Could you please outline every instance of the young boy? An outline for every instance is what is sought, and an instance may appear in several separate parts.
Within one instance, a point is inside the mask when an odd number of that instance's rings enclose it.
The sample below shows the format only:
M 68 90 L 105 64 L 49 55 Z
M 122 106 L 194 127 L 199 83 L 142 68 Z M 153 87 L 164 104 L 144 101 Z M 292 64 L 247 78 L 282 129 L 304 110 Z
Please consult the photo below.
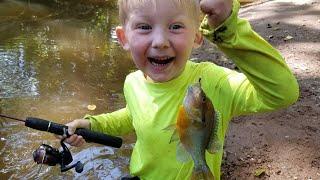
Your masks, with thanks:
M 296 80 L 277 51 L 252 30 L 248 22 L 238 18 L 239 3 L 235 0 L 204 0 L 200 1 L 196 0 L 119 0 L 119 6 L 121 26 L 116 29 L 118 40 L 124 49 L 130 51 L 134 62 L 139 70 L 128 75 L 124 84 L 124 94 L 127 103 L 126 107 L 115 112 L 93 116 L 89 116 L 84 119 L 75 120 L 67 124 L 71 133 L 77 128 L 86 128 L 112 135 L 121 135 L 135 131 L 137 138 L 130 162 L 130 173 L 142 179 L 189 179 L 193 170 L 193 162 L 183 163 L 176 160 L 176 143 L 169 143 L 172 133 L 163 129 L 175 123 L 179 106 L 183 101 L 188 85 L 195 83 L 201 78 L 201 84 L 205 93 L 221 116 L 218 131 L 219 140 L 223 144 L 228 125 L 232 117 L 250 113 L 271 111 L 294 103 L 298 96 L 298 86 Z M 202 42 L 202 34 L 217 45 L 221 50 L 233 60 L 243 73 L 239 73 L 207 62 L 203 63 L 195 63 L 188 60 L 193 48 L 199 47 Z M 220 169 L 223 151 L 221 150 L 213 155 L 206 153 L 206 160 L 209 167 L 216 179 L 220 179 Z M 73 135 L 65 141 L 74 146 L 81 146 L 85 142 L 81 136 Z M 199 23 L 200 9 L 206 16 L 199 31 Z

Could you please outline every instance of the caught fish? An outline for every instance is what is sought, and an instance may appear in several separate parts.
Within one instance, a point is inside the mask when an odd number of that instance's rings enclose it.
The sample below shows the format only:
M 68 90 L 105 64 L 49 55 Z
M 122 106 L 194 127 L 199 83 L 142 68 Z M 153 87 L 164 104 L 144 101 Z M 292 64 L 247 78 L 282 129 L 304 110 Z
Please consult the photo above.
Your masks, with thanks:
M 177 160 L 184 162 L 191 160 L 190 155 L 194 163 L 194 170 L 192 175 L 192 179 L 208 179 L 212 180 L 214 177 L 206 163 L 205 157 L 205 153 L 206 149 L 209 153 L 214 153 L 220 149 L 216 134 L 218 126 L 218 117 L 216 112 L 210 100 L 206 96 L 201 87 L 200 78 L 199 82 L 189 86 L 185 97 L 183 103 L 179 108 L 179 110 L 176 124 L 174 126 L 174 132 L 171 138 L 170 142 L 177 140 L 181 141 L 179 142 L 177 148 Z

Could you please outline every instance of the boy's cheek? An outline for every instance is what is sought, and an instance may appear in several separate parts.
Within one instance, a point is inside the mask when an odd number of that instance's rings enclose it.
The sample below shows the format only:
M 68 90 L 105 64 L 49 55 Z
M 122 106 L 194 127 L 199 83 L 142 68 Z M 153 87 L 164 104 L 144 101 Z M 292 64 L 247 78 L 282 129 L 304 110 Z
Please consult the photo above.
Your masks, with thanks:
M 173 42 L 177 45 L 176 46 L 182 47 L 180 48 L 185 48 L 187 49 L 188 47 L 192 47 L 193 42 L 194 44 L 194 39 L 190 37 L 192 37 L 195 35 L 190 33 L 186 33 L 180 36 L 176 36 L 178 37 L 173 38 Z
M 144 50 L 145 48 L 143 44 L 138 42 L 135 42 L 130 44 L 129 48 L 132 54 L 138 55 L 142 55 L 145 53 L 142 53 L 146 50 Z
M 143 39 L 137 38 L 132 38 L 130 43 L 129 44 L 130 50 L 132 53 L 139 54 L 143 53 L 145 50 L 147 45 L 145 41 Z
M 174 40 L 175 44 L 175 49 L 183 53 L 187 53 L 192 50 L 193 46 L 193 41 L 186 37 L 186 39 L 178 39 Z
M 132 36 L 131 36 L 129 40 L 130 48 L 141 48 L 145 46 L 146 42 L 145 38 L 138 36 L 139 35 L 135 36 L 134 35 Z
M 130 44 L 130 51 L 134 61 L 137 62 L 135 61 L 140 61 L 144 59 L 145 53 L 146 51 L 144 46 L 138 42 L 133 43 L 135 44 Z

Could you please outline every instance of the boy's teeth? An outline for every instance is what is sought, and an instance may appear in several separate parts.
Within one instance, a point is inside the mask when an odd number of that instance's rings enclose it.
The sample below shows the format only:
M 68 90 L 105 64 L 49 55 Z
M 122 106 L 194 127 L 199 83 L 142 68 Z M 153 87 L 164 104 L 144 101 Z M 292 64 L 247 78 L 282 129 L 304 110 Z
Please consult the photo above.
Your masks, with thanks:
M 166 57 L 162 58 L 154 58 L 157 60 L 165 60 L 169 59 L 169 57 Z
M 156 63 L 152 61 L 151 60 L 151 64 L 155 65 L 156 66 L 164 66 L 168 63 L 162 64 Z
M 173 61 L 174 59 L 174 57 L 160 57 L 158 58 L 148 58 L 151 63 L 152 64 L 158 66 L 163 66 Z

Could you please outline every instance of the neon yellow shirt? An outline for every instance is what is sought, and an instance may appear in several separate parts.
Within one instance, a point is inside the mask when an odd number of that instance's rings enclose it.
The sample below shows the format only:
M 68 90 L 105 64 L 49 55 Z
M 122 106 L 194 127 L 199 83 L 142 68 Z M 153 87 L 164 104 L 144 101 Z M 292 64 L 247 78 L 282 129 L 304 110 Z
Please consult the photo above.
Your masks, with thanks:
M 168 126 L 175 123 L 179 107 L 182 103 L 188 85 L 197 82 L 200 76 L 203 90 L 212 102 L 215 108 L 221 114 L 220 125 L 218 132 L 219 138 L 223 144 L 229 122 L 232 117 L 245 114 L 270 111 L 290 105 L 296 101 L 299 93 L 297 81 L 290 71 L 279 53 L 270 45 L 252 30 L 248 22 L 237 17 L 239 3 L 234 1 L 232 14 L 222 25 L 214 30 L 210 29 L 205 19 L 201 27 L 204 35 L 217 44 L 222 51 L 233 60 L 243 73 L 239 73 L 208 62 L 204 63 L 196 63 L 188 61 L 182 74 L 177 78 L 165 83 L 152 83 L 147 81 L 141 71 L 137 71 L 128 75 L 124 84 L 124 93 L 127 104 L 126 108 L 110 113 L 93 116 L 89 116 L 92 130 L 114 135 L 122 135 L 134 131 L 137 137 L 130 163 L 130 173 L 143 179 L 153 180 L 162 179 L 189 179 L 193 170 L 193 162 L 183 163 L 176 160 L 176 143 L 169 144 L 172 132 L 164 130 Z M 207 163 L 216 178 L 220 180 L 220 169 L 223 150 L 213 155 L 206 153 Z

